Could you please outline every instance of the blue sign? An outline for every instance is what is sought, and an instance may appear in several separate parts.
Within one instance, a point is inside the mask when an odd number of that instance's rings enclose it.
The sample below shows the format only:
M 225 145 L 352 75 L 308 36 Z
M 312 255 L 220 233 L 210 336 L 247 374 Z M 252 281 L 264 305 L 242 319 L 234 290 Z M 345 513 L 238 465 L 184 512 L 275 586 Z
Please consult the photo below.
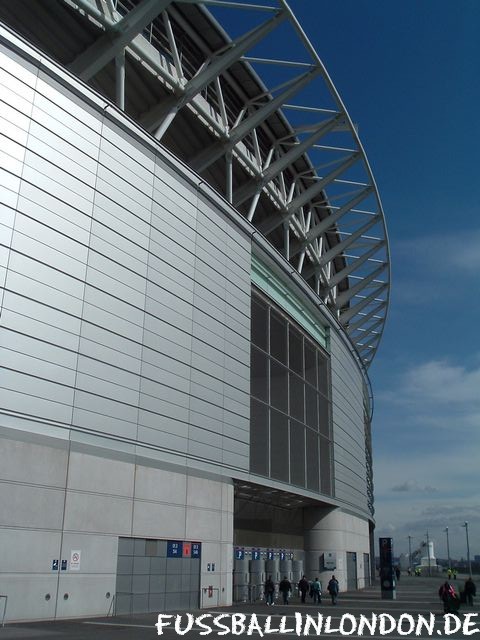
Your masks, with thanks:
M 167 541 L 167 558 L 181 558 L 183 554 L 183 543 L 179 541 Z
M 245 556 L 245 552 L 243 548 L 241 549 L 237 548 L 236 550 L 235 548 L 235 559 L 242 560 L 243 560 Z
M 52 559 L 52 571 L 58 571 L 59 565 L 59 561 L 58 559 L 54 559 L 53 561 Z
M 259 560 L 260 558 L 260 549 L 252 549 L 252 560 Z
M 61 571 L 66 571 L 67 569 L 67 560 L 61 560 Z
M 267 550 L 267 560 L 273 560 L 274 558 L 274 551 L 272 550 Z
M 201 543 L 196 543 L 192 542 L 191 545 L 191 557 L 194 558 L 200 558 L 201 556 Z
M 285 560 L 286 556 L 286 555 L 285 551 L 280 551 L 280 560 Z

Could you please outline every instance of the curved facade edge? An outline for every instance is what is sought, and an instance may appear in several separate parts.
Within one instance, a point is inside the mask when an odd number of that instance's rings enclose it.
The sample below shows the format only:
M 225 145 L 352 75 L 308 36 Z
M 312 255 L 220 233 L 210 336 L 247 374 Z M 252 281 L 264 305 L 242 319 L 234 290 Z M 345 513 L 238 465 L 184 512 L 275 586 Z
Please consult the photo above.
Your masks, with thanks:
M 312 572 L 328 551 L 338 553 L 338 572 L 345 589 L 363 568 L 369 517 L 366 489 L 357 480 L 366 473 L 363 428 L 364 377 L 344 337 L 331 330 L 328 346 L 332 375 L 333 492 L 330 498 L 283 483 L 277 489 L 323 503 L 309 506 L 313 526 L 304 531 L 299 520 L 278 539 L 266 538 L 247 521 L 238 522 L 238 491 L 242 482 L 259 486 L 259 478 L 250 472 L 251 251 L 253 231 L 208 187 L 204 187 L 187 167 L 153 142 L 120 112 L 108 113 L 94 94 L 62 71 L 23 45 L 15 52 L 5 46 L 10 36 L 3 30 L 0 56 L 6 123 L 3 148 L 7 160 L 1 175 L 5 259 L 2 265 L 1 327 L 5 373 L 1 389 L 0 436 L 3 502 L 8 519 L 0 528 L 9 601 L 8 620 L 100 615 L 110 612 L 114 594 L 117 612 L 175 609 L 182 595 L 187 607 L 229 604 L 235 596 L 232 582 L 233 546 L 241 543 L 287 548 Z M 353 534 L 335 542 L 322 532 L 347 529 Z M 214 601 L 204 599 L 206 586 L 212 585 Z M 274 523 L 280 515 L 273 509 L 269 516 Z M 165 575 L 173 576 L 167 591 Z M 27 551 L 37 548 L 34 560 Z M 262 478 L 264 486 L 276 483 Z

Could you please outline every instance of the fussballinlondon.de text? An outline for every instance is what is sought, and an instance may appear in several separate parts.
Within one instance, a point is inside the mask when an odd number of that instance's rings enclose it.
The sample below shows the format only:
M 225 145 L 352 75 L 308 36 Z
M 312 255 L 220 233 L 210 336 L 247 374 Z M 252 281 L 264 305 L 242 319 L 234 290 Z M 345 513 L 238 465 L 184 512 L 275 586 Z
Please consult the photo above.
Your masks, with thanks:
M 202 636 L 213 634 L 220 636 L 231 634 L 263 637 L 269 634 L 294 634 L 298 636 L 338 634 L 346 636 L 366 636 L 395 634 L 401 636 L 413 635 L 418 636 L 425 631 L 429 636 L 436 635 L 448 636 L 460 632 L 466 637 L 480 632 L 476 624 L 477 613 L 468 613 L 461 616 L 453 614 L 445 614 L 437 617 L 432 612 L 427 616 L 402 613 L 395 617 L 387 613 L 356 616 L 346 613 L 337 618 L 327 615 L 319 614 L 315 616 L 295 612 L 293 616 L 258 616 L 254 614 L 248 615 L 239 613 L 214 615 L 207 613 L 196 616 L 190 613 L 182 614 L 159 614 L 156 626 L 158 635 L 163 635 L 165 628 L 169 628 L 182 637 L 192 631 Z

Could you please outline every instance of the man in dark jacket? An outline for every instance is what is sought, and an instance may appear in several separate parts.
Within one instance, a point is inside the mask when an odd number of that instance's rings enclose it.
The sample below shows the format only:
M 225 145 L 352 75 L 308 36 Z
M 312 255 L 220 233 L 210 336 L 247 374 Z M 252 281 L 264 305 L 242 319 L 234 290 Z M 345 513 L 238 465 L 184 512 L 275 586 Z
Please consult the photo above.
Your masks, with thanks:
M 337 603 L 337 599 L 339 591 L 339 584 L 337 580 L 333 574 L 332 577 L 329 582 L 327 588 L 330 594 L 332 603 L 334 605 L 338 604 Z
M 286 576 L 285 576 L 279 584 L 279 590 L 282 594 L 283 598 L 283 604 L 287 604 L 288 606 L 288 598 L 292 587 L 290 582 Z
M 301 602 L 305 604 L 306 598 L 306 594 L 308 593 L 309 589 L 309 583 L 305 576 L 304 575 L 300 581 L 299 580 L 298 587 L 301 597 Z
M 265 600 L 267 605 L 274 605 L 274 600 L 275 586 L 272 580 L 271 576 L 269 576 L 266 581 L 264 586 Z
M 476 594 L 476 587 L 474 582 L 473 581 L 471 575 L 466 581 L 464 586 L 464 590 L 466 602 L 469 606 L 473 606 L 473 598 Z

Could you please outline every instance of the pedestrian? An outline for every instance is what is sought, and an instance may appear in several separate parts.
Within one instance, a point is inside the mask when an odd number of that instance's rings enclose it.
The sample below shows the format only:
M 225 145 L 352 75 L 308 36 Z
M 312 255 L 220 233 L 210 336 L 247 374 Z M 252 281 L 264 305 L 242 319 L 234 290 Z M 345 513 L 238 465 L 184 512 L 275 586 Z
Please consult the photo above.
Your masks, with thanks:
M 450 580 L 452 576 L 452 570 L 449 568 L 447 572 L 447 576 L 448 580 Z
M 330 594 L 332 602 L 332 606 L 337 604 L 337 599 L 339 591 L 339 584 L 337 580 L 333 574 L 332 577 L 329 582 L 327 588 Z
M 401 572 L 399 567 L 397 566 L 395 569 L 395 573 L 397 581 L 398 583 L 400 580 Z
M 453 578 L 455 581 L 457 578 L 457 570 L 455 569 L 452 570 Z
M 452 605 L 455 598 L 455 592 L 453 587 L 447 580 L 445 583 L 441 585 L 439 589 L 438 594 L 443 603 L 444 613 L 450 613 L 456 608 Z
M 281 581 L 279 585 L 279 590 L 282 594 L 283 598 L 283 604 L 289 605 L 288 598 L 292 588 L 292 586 L 290 582 L 286 576 L 281 580 Z
M 309 589 L 309 583 L 305 575 L 304 575 L 298 584 L 298 589 L 300 593 L 301 597 L 301 602 L 305 604 L 306 594 L 308 593 Z
M 476 587 L 474 582 L 473 581 L 471 576 L 465 581 L 464 590 L 466 602 L 469 606 L 473 606 L 473 598 L 476 594 Z
M 264 586 L 265 599 L 267 606 L 273 606 L 274 604 L 274 600 L 275 586 L 272 580 L 271 576 L 268 576 Z
M 315 577 L 315 578 L 312 582 L 310 588 L 310 595 L 312 596 L 314 605 L 315 604 L 321 604 L 321 584 L 317 577 Z

